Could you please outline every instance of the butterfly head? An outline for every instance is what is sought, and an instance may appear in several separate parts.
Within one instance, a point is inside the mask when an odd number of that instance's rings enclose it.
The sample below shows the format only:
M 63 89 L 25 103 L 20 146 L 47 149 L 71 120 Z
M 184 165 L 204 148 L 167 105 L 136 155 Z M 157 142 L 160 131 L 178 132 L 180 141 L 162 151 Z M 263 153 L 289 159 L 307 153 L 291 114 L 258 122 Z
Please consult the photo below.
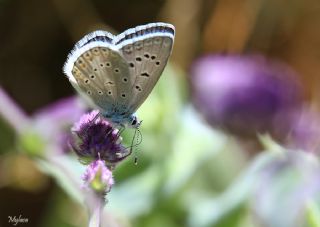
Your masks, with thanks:
M 129 127 L 135 128 L 139 128 L 142 122 L 142 121 L 138 119 L 136 115 L 131 115 L 129 119 Z

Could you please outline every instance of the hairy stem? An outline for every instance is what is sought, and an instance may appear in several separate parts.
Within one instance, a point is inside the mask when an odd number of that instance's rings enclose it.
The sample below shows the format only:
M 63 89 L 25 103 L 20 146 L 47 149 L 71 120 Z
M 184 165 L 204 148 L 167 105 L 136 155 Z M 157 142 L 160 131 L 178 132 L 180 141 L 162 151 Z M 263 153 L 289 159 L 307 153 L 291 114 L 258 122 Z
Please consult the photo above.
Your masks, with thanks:
M 91 195 L 92 197 L 90 202 L 93 204 L 89 204 L 90 214 L 89 227 L 101 227 L 101 220 L 103 209 L 105 204 L 105 200 L 103 195 L 99 195 L 95 194 L 96 195 Z

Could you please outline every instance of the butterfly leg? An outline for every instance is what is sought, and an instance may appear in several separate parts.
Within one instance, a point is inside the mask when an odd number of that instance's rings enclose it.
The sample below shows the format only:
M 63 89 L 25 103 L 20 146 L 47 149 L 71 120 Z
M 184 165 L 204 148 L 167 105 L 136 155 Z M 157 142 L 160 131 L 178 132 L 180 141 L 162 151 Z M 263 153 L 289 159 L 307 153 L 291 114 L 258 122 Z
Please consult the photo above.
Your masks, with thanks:
M 125 126 L 121 125 L 120 126 L 119 130 L 117 134 L 117 138 L 119 138 L 125 129 Z

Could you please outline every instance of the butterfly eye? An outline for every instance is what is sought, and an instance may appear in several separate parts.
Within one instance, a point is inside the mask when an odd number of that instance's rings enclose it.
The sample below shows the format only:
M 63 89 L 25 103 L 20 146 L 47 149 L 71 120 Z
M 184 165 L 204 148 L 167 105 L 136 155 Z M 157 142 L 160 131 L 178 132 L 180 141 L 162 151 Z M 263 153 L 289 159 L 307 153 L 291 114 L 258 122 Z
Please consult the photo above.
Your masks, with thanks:
M 131 122 L 132 126 L 135 126 L 137 123 L 137 119 L 135 119 L 137 118 L 133 119 L 132 124 Z

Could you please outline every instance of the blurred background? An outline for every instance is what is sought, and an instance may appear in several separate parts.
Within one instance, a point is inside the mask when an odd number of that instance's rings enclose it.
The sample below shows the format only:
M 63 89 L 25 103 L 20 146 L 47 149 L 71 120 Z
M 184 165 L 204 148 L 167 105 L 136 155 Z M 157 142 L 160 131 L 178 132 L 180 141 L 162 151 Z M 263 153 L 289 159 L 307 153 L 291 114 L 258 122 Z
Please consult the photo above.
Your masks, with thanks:
M 86 226 L 88 218 L 81 193 L 81 176 L 85 167 L 79 163 L 76 156 L 67 145 L 71 127 L 87 109 L 86 105 L 81 101 L 62 72 L 62 68 L 68 54 L 74 44 L 86 34 L 97 29 L 106 30 L 116 34 L 134 26 L 159 21 L 171 23 L 176 27 L 176 36 L 172 56 L 160 80 L 147 100 L 138 111 L 138 116 L 144 121 L 141 130 L 144 139 L 135 152 L 138 157 L 138 165 L 134 165 L 134 158 L 130 157 L 118 165 L 114 171 L 115 184 L 108 196 L 104 217 L 104 226 L 166 226 L 171 227 L 186 226 L 251 227 L 262 226 L 281 227 L 320 226 L 319 194 L 320 186 L 319 146 L 320 60 L 320 2 L 315 0 L 140 0 L 133 1 L 125 0 L 110 1 L 106 0 L 46 0 L 0 0 L 1 51 L 0 58 L 0 226 L 13 226 L 8 221 L 9 216 L 28 218 L 28 222 L 18 225 L 25 226 Z M 124 135 L 124 143 L 130 144 L 132 136 L 129 131 Z

